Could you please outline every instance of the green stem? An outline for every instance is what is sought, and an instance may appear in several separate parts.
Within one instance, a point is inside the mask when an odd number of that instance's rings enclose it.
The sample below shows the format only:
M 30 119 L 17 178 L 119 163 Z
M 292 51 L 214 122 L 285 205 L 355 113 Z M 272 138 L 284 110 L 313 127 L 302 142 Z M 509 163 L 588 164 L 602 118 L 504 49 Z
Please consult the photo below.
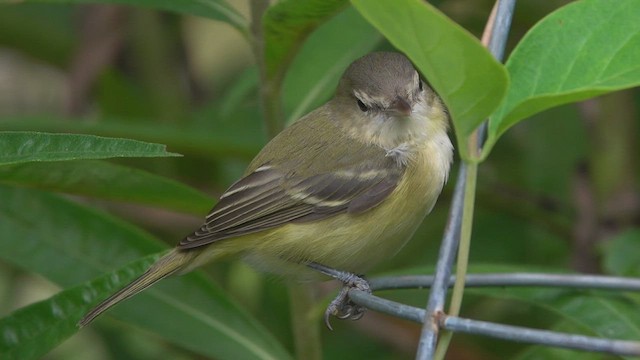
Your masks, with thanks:
M 253 51 L 260 74 L 260 97 L 265 127 L 268 137 L 272 138 L 280 132 L 284 125 L 282 119 L 282 106 L 280 101 L 282 88 L 283 72 L 278 72 L 274 75 L 268 73 L 265 58 L 265 45 L 263 23 L 263 16 L 269 5 L 269 0 L 250 0 L 252 22 L 251 26 Z M 292 328 L 297 359 L 319 360 L 322 358 L 319 322 L 312 316 L 314 299 L 312 286 L 308 284 L 297 284 L 291 283 L 288 288 L 291 307 Z
M 284 127 L 282 111 L 282 105 L 280 101 L 281 97 L 282 82 L 278 79 L 272 78 L 264 79 L 261 88 L 261 99 L 264 118 L 264 122 L 267 134 L 271 138 L 278 134 Z
M 320 360 L 322 357 L 320 335 L 320 323 L 313 314 L 315 299 L 314 287 L 308 283 L 291 283 L 288 288 L 290 301 L 292 324 L 292 329 L 294 337 L 296 358 L 302 360 Z
M 463 207 L 463 211 L 462 224 L 460 236 L 461 236 L 458 251 L 456 267 L 456 280 L 453 288 L 449 311 L 446 313 L 450 316 L 458 316 L 461 308 L 465 284 L 465 280 L 467 272 L 470 249 L 472 228 L 474 215 L 475 198 L 477 178 L 477 171 L 478 167 L 477 163 L 467 163 L 467 169 Z M 445 356 L 453 335 L 453 332 L 443 332 L 437 347 L 434 359 L 438 360 L 442 360 Z
M 129 14 L 133 59 L 139 80 L 143 87 L 144 92 L 151 103 L 155 118 L 164 123 L 180 123 L 187 115 L 190 102 L 187 90 L 179 85 L 181 81 L 180 75 L 176 69 L 177 61 L 174 56 L 177 50 L 176 40 L 174 35 L 176 30 L 171 27 L 158 12 L 146 9 L 132 9 Z
M 251 6 L 252 22 L 251 27 L 253 38 L 253 50 L 260 76 L 260 101 L 262 109 L 265 127 L 268 137 L 272 138 L 283 129 L 281 95 L 283 75 L 278 73 L 274 74 L 269 74 L 265 58 L 265 44 L 263 22 L 263 16 L 269 5 L 269 0 L 251 0 Z

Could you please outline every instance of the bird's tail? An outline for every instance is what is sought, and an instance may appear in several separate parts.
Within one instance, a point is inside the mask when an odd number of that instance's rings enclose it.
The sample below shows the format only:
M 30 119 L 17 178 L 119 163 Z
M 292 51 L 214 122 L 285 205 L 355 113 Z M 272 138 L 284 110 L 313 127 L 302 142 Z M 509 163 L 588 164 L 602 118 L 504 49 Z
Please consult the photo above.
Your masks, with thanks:
M 157 282 L 181 270 L 186 267 L 192 257 L 190 253 L 173 250 L 153 264 L 146 272 L 126 286 L 100 303 L 86 314 L 77 324 L 80 328 L 87 325 L 101 314 L 116 304 L 133 296 L 151 286 Z

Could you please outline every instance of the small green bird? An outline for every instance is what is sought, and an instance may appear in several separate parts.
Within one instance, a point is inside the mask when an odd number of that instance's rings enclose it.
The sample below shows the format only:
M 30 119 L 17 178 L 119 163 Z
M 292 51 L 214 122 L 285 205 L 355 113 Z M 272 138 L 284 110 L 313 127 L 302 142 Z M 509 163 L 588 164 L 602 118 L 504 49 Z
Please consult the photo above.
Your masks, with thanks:
M 453 155 L 453 147 L 448 137 L 448 114 L 439 96 L 423 81 L 409 60 L 399 53 L 378 52 L 365 55 L 350 65 L 341 78 L 335 96 L 324 105 L 301 118 L 270 141 L 249 165 L 243 177 L 225 191 L 200 228 L 179 242 L 176 248 L 160 259 L 138 278 L 88 312 L 78 325 L 83 327 L 106 310 L 170 275 L 184 273 L 204 264 L 231 255 L 240 255 L 257 268 L 299 279 L 317 278 L 318 271 L 337 277 L 348 285 L 361 284 L 351 277 L 337 276 L 326 270 L 335 269 L 354 274 L 361 274 L 399 251 L 433 207 L 447 179 Z M 346 290 L 327 309 L 325 322 L 331 314 L 343 317 L 359 317 L 362 312 L 345 305 Z

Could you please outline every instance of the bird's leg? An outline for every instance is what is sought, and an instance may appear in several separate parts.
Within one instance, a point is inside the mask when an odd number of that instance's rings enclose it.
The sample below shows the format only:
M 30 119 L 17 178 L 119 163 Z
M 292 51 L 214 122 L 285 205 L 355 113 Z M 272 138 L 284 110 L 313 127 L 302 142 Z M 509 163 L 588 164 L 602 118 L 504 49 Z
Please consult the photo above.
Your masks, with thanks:
M 348 294 L 349 290 L 353 288 L 370 293 L 371 291 L 369 284 L 363 277 L 352 273 L 331 268 L 315 262 L 310 262 L 306 264 L 309 268 L 313 269 L 342 282 L 343 286 L 335 299 L 331 301 L 325 312 L 324 319 L 326 326 L 331 330 L 333 330 L 329 320 L 332 315 L 340 319 L 344 319 L 359 320 L 364 314 L 365 308 L 354 303 L 349 299 Z

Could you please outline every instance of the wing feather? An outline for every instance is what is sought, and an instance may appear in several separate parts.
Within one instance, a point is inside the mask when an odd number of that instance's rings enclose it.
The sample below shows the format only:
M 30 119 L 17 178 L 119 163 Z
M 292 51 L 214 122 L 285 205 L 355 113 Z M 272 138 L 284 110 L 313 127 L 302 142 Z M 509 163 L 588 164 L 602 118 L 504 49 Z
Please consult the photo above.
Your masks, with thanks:
M 373 208 L 385 200 L 397 186 L 406 167 L 400 164 L 383 149 L 369 144 L 354 144 L 353 139 L 335 134 L 341 134 L 342 130 L 330 128 L 336 126 L 325 117 L 318 115 L 311 121 L 300 121 L 292 125 L 265 147 L 268 151 L 261 152 L 251 164 L 249 173 L 230 187 L 223 195 L 207 217 L 202 227 L 178 243 L 178 249 L 189 249 L 207 245 L 216 241 L 261 231 L 290 223 L 300 223 L 320 220 L 343 213 L 358 214 Z M 334 136 L 331 146 L 316 135 L 322 131 L 331 131 Z M 333 151 L 334 147 L 347 146 L 346 141 L 351 152 L 346 154 Z M 311 148 L 315 151 L 306 151 Z
M 214 207 L 201 228 L 180 242 L 177 248 L 188 249 L 203 246 L 219 240 L 264 230 L 288 223 L 300 223 L 319 220 L 342 213 L 360 214 L 376 206 L 391 194 L 398 184 L 404 169 L 392 160 L 386 161 L 357 164 L 349 169 L 303 177 L 293 174 L 287 175 L 276 167 L 260 168 L 234 184 L 222 195 L 219 203 Z

